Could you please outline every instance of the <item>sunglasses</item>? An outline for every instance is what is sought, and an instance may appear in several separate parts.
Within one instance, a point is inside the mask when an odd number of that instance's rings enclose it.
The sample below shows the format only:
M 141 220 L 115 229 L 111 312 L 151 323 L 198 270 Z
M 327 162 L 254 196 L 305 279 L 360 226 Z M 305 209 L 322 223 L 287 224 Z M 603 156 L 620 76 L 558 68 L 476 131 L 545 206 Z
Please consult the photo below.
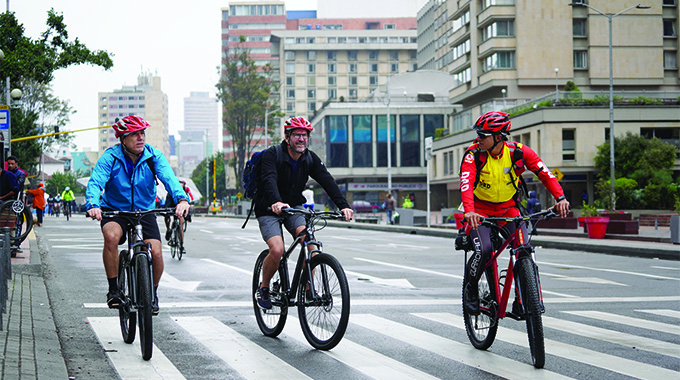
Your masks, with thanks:
M 481 139 L 483 139 L 487 137 L 493 135 L 491 134 L 486 134 L 481 132 L 477 132 L 478 137 Z

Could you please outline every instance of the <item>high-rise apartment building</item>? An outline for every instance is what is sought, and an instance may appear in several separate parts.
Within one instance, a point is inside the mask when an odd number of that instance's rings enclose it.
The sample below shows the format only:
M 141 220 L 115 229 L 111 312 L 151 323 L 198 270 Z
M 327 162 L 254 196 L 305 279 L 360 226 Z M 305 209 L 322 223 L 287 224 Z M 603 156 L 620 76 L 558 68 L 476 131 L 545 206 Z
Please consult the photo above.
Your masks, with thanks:
M 138 76 L 137 85 L 125 85 L 120 89 L 109 92 L 98 92 L 98 103 L 99 125 L 112 125 L 116 118 L 120 119 L 129 115 L 135 115 L 144 118 L 150 125 L 146 133 L 146 142 L 158 149 L 166 156 L 170 155 L 168 132 L 168 100 L 167 95 L 161 91 L 161 78 L 148 73 L 143 73 Z M 98 152 L 100 156 L 109 147 L 119 143 L 112 128 L 108 128 L 98 131 Z
M 613 15 L 625 10 L 611 19 L 612 72 L 615 104 L 613 115 L 616 137 L 629 132 L 646 136 L 655 136 L 680 147 L 680 125 L 677 102 L 680 91 L 679 69 L 677 59 L 680 48 L 677 32 L 678 20 L 678 0 L 649 1 L 645 9 L 636 8 L 638 1 L 578 0 L 570 1 L 512 0 L 431 0 L 418 12 L 418 67 L 443 71 L 453 76 L 455 83 L 449 94 L 450 102 L 463 108 L 452 116 L 447 137 L 435 141 L 434 185 L 446 185 L 450 206 L 459 203 L 458 170 L 463 152 L 476 136 L 468 129 L 479 115 L 489 110 L 505 110 L 516 113 L 530 100 L 529 106 L 547 101 L 548 106 L 512 118 L 512 138 L 533 147 L 551 167 L 557 167 L 564 176 L 562 184 L 568 196 L 580 197 L 585 190 L 593 200 L 595 175 L 593 159 L 597 153 L 596 146 L 609 141 L 610 125 L 608 108 L 610 35 L 608 17 L 579 3 L 585 3 L 603 13 Z M 580 90 L 579 96 L 593 100 L 606 99 L 597 106 L 563 101 L 565 84 L 571 80 Z M 631 99 L 642 97 L 664 99 L 658 107 L 638 106 Z M 680 169 L 680 161 L 676 161 L 675 170 Z M 552 203 L 544 197 L 543 204 Z
M 395 18 L 391 19 L 365 18 L 362 19 L 299 19 L 289 25 L 295 27 L 293 30 L 273 31 L 271 40 L 273 53 L 279 57 L 281 70 L 280 105 L 288 116 L 297 115 L 311 119 L 326 101 L 356 101 L 367 96 L 380 85 L 385 83 L 388 76 L 416 70 L 416 18 Z

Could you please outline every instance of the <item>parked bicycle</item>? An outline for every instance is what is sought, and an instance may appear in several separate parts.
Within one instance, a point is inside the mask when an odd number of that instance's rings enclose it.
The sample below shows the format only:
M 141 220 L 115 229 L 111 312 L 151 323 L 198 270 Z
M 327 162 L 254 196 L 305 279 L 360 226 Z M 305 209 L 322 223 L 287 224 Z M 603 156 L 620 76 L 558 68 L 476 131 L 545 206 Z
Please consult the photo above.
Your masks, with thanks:
M 545 361 L 544 337 L 541 314 L 545 312 L 542 295 L 538 267 L 535 260 L 535 252 L 530 243 L 530 235 L 526 234 L 526 228 L 520 228 L 530 221 L 535 222 L 542 218 L 547 219 L 558 216 L 552 208 L 530 215 L 507 218 L 499 217 L 485 217 L 480 224 L 492 229 L 491 239 L 494 249 L 491 257 L 484 270 L 484 274 L 478 282 L 480 305 L 480 315 L 471 315 L 463 307 L 463 314 L 467 335 L 472 345 L 477 349 L 486 350 L 494 343 L 498 327 L 498 321 L 506 316 L 519 321 L 525 320 L 533 365 L 537 368 L 543 368 Z M 508 267 L 499 271 L 497 259 L 506 248 L 515 240 L 521 243 L 517 249 L 510 249 L 510 257 Z M 456 240 L 456 249 L 465 250 L 465 264 L 468 260 L 468 252 L 473 250 L 473 243 L 467 235 L 459 234 Z M 514 279 L 515 285 L 516 302 L 511 311 L 506 311 Z M 503 223 L 513 223 L 517 227 L 512 235 L 503 227 Z
M 0 226 L 6 226 L 11 228 L 10 238 L 13 244 L 17 246 L 25 240 L 32 229 L 33 223 L 33 216 L 30 210 L 22 200 L 8 200 L 0 204 Z
M 254 311 L 258 325 L 263 334 L 270 337 L 277 337 L 283 329 L 286 321 L 289 307 L 297 306 L 300 322 L 305 338 L 316 349 L 329 350 L 336 346 L 343 337 L 347 327 L 350 310 L 350 296 L 348 283 L 342 265 L 332 256 L 322 252 L 323 244 L 315 239 L 315 233 L 326 226 L 326 219 L 345 219 L 341 212 L 317 211 L 305 209 L 285 208 L 284 212 L 302 214 L 306 221 L 307 238 L 297 237 L 283 255 L 277 271 L 271 279 L 270 296 L 273 305 L 272 309 L 264 309 L 259 306 L 257 300 L 257 291 L 262 278 L 262 265 L 270 250 L 263 250 L 255 263 L 252 286 Z M 300 253 L 293 273 L 292 282 L 289 277 L 288 258 L 299 245 Z M 317 248 L 309 248 L 313 244 Z
M 148 360 L 152 357 L 153 341 L 153 332 L 152 321 L 154 296 L 151 245 L 143 241 L 141 219 L 146 215 L 152 213 L 163 215 L 175 213 L 174 209 L 170 208 L 142 211 L 103 211 L 101 216 L 108 217 L 116 216 L 128 219 L 131 223 L 127 231 L 127 249 L 121 250 L 119 256 L 118 279 L 118 288 L 122 297 L 122 302 L 118 309 L 122 335 L 125 343 L 134 343 L 136 330 L 136 322 L 138 322 L 141 351 L 144 360 Z

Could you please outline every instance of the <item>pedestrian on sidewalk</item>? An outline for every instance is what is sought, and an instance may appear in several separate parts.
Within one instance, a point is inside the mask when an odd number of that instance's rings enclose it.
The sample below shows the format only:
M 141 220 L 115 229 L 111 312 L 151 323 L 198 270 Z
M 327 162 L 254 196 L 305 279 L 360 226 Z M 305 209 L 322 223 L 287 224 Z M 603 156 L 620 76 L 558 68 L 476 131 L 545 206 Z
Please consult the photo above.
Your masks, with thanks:
M 393 216 L 395 209 L 395 202 L 393 198 L 391 193 L 388 193 L 384 202 L 385 206 L 384 208 L 386 212 L 387 218 L 387 222 L 392 225 L 394 224 L 393 217 Z
M 33 196 L 33 200 L 32 204 L 36 211 L 37 218 L 37 222 L 36 226 L 42 226 L 43 220 L 43 215 L 46 202 L 45 201 L 45 192 L 43 183 L 39 183 L 38 187 L 35 189 L 30 189 L 26 191 Z

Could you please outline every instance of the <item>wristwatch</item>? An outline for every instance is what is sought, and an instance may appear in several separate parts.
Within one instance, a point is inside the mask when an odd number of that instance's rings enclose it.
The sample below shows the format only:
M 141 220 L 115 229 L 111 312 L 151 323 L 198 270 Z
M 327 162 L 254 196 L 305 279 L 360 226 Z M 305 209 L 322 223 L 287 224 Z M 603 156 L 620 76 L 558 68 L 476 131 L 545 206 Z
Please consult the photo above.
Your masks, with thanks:
M 566 199 L 567 198 L 563 195 L 561 196 L 557 198 L 556 197 L 556 202 L 558 203 L 562 200 Z

